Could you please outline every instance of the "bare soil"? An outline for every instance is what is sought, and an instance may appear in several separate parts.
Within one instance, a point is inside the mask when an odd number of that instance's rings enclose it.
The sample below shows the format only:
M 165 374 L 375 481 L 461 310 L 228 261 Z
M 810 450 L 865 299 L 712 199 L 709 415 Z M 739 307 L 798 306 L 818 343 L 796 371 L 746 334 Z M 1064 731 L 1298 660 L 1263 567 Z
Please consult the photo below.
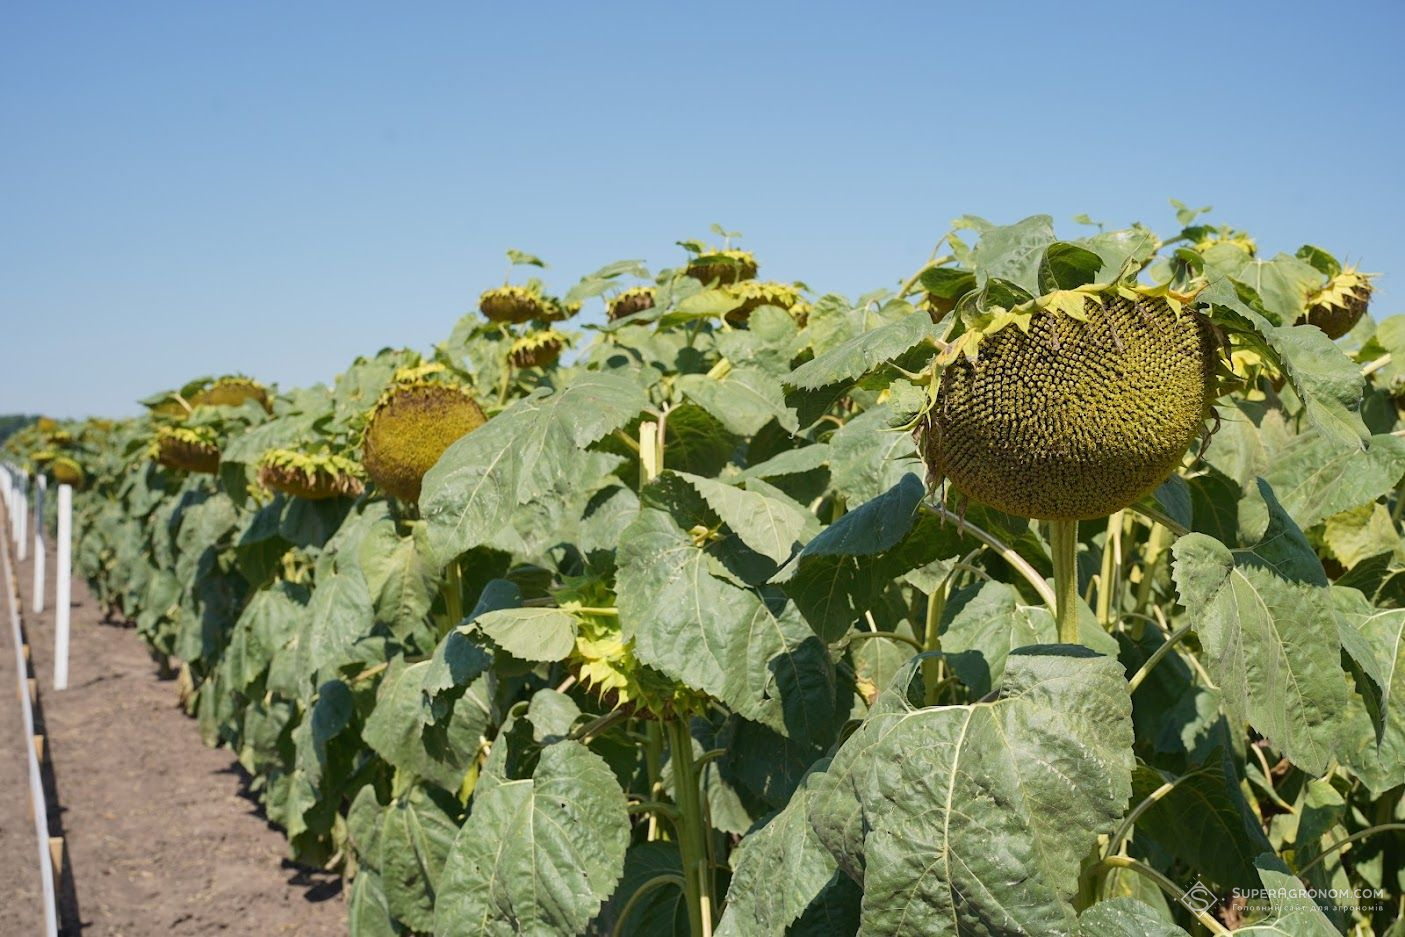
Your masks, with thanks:
M 285 841 L 247 794 L 248 778 L 229 751 L 204 747 L 193 722 L 178 709 L 176 682 L 163 679 L 136 632 L 123 623 L 106 621 L 83 583 L 73 582 L 69 689 L 52 690 L 53 604 L 50 578 L 48 609 L 38 616 L 31 611 L 32 563 L 14 563 L 36 675 L 57 803 L 56 820 L 67 845 L 69 882 L 64 934 L 145 937 L 152 935 L 345 935 L 346 918 L 339 877 L 287 862 Z M 0 706 L 11 713 L 0 724 L 0 935 L 42 933 L 27 922 L 38 919 L 37 845 L 23 802 L 27 798 L 17 705 Z M 0 663 L 0 694 L 13 702 L 13 658 L 7 642 Z M 51 545 L 48 569 L 56 569 Z

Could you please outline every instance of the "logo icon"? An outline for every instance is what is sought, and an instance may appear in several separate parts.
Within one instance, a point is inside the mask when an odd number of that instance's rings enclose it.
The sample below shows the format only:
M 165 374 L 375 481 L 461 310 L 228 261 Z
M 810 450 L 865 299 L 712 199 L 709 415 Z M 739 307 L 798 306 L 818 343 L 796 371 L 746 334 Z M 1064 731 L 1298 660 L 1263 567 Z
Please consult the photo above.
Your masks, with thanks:
M 1189 909 L 1197 914 L 1206 912 L 1218 903 L 1218 897 L 1198 879 L 1180 898 L 1180 902 Z

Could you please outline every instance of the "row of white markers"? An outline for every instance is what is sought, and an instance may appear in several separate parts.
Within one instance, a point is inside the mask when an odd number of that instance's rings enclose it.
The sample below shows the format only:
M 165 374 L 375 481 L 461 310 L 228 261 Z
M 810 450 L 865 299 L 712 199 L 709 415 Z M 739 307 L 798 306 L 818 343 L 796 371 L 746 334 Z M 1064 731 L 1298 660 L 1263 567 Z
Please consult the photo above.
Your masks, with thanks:
M 45 937 L 58 937 L 59 914 L 55 871 L 61 868 L 62 841 L 49 837 L 48 812 L 39 758 L 40 741 L 36 733 L 29 678 L 29 663 L 23 651 L 24 637 L 17 604 L 18 592 L 12 574 L 5 534 L 0 531 L 0 589 L 4 590 L 14 650 L 21 714 L 25 737 L 34 740 L 26 748 L 32 811 L 37 839 Z M 14 542 L 17 556 L 22 559 L 27 555 L 29 507 L 27 499 L 28 477 L 9 466 L 0 464 L 0 495 L 4 501 L 9 522 L 9 539 Z M 71 530 L 71 488 L 61 485 L 59 494 L 61 535 L 59 550 L 62 584 L 56 597 L 63 630 L 63 654 L 56 654 L 55 687 L 67 685 L 68 586 L 69 542 Z M 43 513 L 44 479 L 35 481 L 34 525 L 35 573 L 36 577 L 35 600 L 36 611 L 42 611 L 44 591 L 44 562 Z M 57 683 L 61 672 L 65 684 Z M 63 660 L 61 671 L 57 660 Z
M 27 558 L 30 545 L 31 510 L 30 497 L 32 488 L 33 570 L 32 609 L 37 614 L 44 612 L 46 593 L 46 551 L 43 519 L 48 480 L 40 474 L 31 481 L 28 475 L 9 466 L 0 471 L 0 492 L 8 508 L 11 540 L 15 545 L 17 559 L 22 562 Z M 62 483 L 58 488 L 55 599 L 54 665 L 53 688 L 60 691 L 68 687 L 71 599 L 72 487 Z

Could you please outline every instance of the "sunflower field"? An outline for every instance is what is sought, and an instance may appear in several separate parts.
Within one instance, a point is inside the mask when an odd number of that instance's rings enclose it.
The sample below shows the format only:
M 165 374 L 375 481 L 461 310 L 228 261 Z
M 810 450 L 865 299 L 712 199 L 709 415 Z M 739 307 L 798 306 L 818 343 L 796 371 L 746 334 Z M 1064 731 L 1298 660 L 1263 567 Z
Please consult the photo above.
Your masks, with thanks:
M 679 241 L 676 266 L 653 273 L 634 260 L 608 264 L 556 297 L 531 273 L 543 261 L 514 250 L 508 283 L 488 290 L 433 350 L 386 349 L 355 360 L 329 385 L 278 389 L 241 375 L 199 379 L 149 397 L 136 420 L 34 423 L 5 442 L 5 459 L 75 487 L 75 566 L 109 613 L 133 621 L 159 665 L 178 672 L 181 700 L 205 741 L 236 753 L 267 816 L 285 831 L 292 860 L 344 875 L 352 935 L 894 935 L 1158 937 L 1193 934 L 1405 936 L 1405 500 L 1405 318 L 1368 315 L 1376 280 L 1317 246 L 1265 259 L 1251 236 L 1179 204 L 1174 234 L 1093 224 L 1059 237 L 1047 215 L 1004 226 L 962 216 L 923 264 L 857 299 L 764 279 L 765 264 L 720 227 L 711 241 Z

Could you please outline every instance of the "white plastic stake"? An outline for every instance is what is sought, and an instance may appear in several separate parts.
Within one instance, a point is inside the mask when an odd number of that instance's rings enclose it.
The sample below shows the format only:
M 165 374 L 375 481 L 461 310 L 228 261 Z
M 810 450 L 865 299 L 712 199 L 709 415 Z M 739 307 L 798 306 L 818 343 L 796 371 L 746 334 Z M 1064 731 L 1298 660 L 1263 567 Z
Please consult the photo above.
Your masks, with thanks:
M 36 480 L 35 501 L 34 548 L 32 602 L 32 609 L 35 614 L 43 614 L 45 603 L 46 551 L 44 540 L 44 503 L 48 480 L 41 474 Z
M 68 684 L 68 664 L 70 636 L 72 516 L 72 486 L 61 483 L 58 492 L 57 553 L 54 670 L 53 686 L 56 691 L 66 689 Z
M 19 562 L 23 562 L 27 559 L 28 545 L 27 529 L 28 519 L 28 476 L 22 474 L 17 497 L 15 501 L 18 528 L 16 532 L 17 558 Z

